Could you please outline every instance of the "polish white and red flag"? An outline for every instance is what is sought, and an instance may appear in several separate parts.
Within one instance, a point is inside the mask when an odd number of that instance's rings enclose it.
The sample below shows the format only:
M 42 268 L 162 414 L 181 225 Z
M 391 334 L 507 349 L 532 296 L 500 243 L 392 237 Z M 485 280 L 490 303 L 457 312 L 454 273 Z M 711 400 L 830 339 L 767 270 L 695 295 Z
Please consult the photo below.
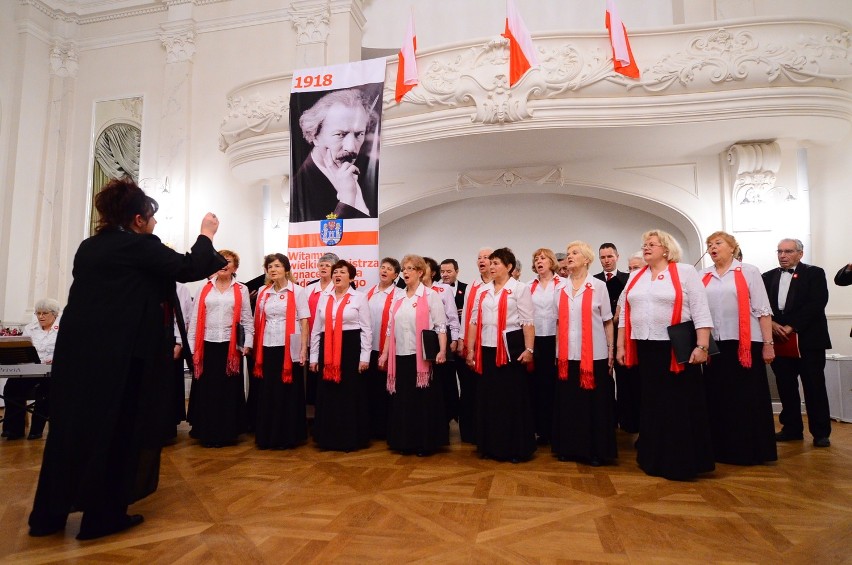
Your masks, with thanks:
M 507 11 L 505 31 L 502 36 L 509 40 L 509 67 L 510 87 L 518 82 L 529 69 L 539 64 L 530 34 L 520 15 L 513 0 L 507 0 Z
M 415 56 L 416 46 L 416 37 L 414 25 L 413 15 L 411 13 L 406 34 L 402 47 L 399 53 L 395 97 L 397 104 L 401 101 L 405 94 L 419 84 L 419 80 Z
M 612 48 L 613 56 L 614 70 L 619 74 L 636 79 L 640 79 L 640 73 L 630 46 L 627 30 L 619 16 L 615 6 L 614 0 L 607 0 L 606 17 L 606 23 Z

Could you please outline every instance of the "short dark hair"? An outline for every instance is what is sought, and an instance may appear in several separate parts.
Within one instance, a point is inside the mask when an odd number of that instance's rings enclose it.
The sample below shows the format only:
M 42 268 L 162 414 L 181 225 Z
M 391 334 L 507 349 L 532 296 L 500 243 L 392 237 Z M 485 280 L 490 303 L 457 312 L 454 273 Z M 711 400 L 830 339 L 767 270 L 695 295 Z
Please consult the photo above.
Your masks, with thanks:
M 391 265 L 397 275 L 401 272 L 401 268 L 400 264 L 398 260 L 392 257 L 386 257 L 381 260 L 380 265 L 386 263 Z
M 280 261 L 284 268 L 286 273 L 289 273 L 291 270 L 291 266 L 289 260 L 287 256 L 281 253 L 273 253 L 265 256 L 263 266 L 265 272 L 268 269 L 269 265 L 276 260 Z
M 614 243 L 606 242 L 607 243 L 602 243 L 599 247 L 599 251 L 605 249 L 610 248 L 614 250 L 617 255 L 618 251 L 616 246 Z
M 343 260 L 338 260 L 332 267 L 332 273 L 336 270 L 340 268 L 346 268 L 351 280 L 355 279 L 357 271 L 353 264 L 347 261 Z
M 489 259 L 498 259 L 508 268 L 510 275 L 517 264 L 517 261 L 515 256 L 511 249 L 507 247 L 503 247 L 495 250 L 489 255 Z
M 95 207 L 99 215 L 96 230 L 96 234 L 107 228 L 129 228 L 138 214 L 149 220 L 158 211 L 158 203 L 144 192 L 129 176 L 121 179 L 114 179 L 108 182 L 95 198 Z
M 424 260 L 430 268 L 431 274 L 432 282 L 437 282 L 440 278 L 439 266 L 436 260 L 430 257 L 423 257 Z
M 446 258 L 448 259 L 444 259 L 441 263 L 441 265 L 448 264 L 452 264 L 455 270 L 458 271 L 459 269 L 458 263 L 455 259 L 451 258 Z

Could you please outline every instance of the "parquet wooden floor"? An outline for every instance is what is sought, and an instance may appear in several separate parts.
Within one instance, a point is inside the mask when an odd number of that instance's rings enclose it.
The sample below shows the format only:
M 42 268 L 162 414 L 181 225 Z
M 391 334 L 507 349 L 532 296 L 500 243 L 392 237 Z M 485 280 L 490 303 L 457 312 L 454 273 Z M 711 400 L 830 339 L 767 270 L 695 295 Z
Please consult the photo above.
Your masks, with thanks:
M 43 441 L 0 441 L 0 562 L 5 563 L 350 563 L 679 563 L 810 563 L 817 564 L 852 563 L 852 424 L 835 423 L 830 449 L 814 449 L 809 441 L 780 444 L 778 464 L 744 468 L 719 464 L 715 472 L 693 482 L 672 482 L 647 476 L 637 469 L 631 437 L 619 432 L 620 461 L 614 466 L 597 468 L 555 461 L 548 449 L 540 449 L 533 461 L 516 465 L 479 459 L 471 446 L 459 444 L 455 426 L 450 450 L 427 458 L 391 454 L 382 443 L 352 454 L 321 452 L 311 445 L 290 451 L 258 451 L 249 435 L 237 447 L 201 449 L 182 427 L 178 443 L 165 449 L 159 491 L 130 508 L 146 517 L 146 523 L 124 534 L 84 543 L 74 540 L 81 515 L 72 515 L 65 533 L 38 539 L 27 537 L 26 517 L 32 500 L 43 447 Z

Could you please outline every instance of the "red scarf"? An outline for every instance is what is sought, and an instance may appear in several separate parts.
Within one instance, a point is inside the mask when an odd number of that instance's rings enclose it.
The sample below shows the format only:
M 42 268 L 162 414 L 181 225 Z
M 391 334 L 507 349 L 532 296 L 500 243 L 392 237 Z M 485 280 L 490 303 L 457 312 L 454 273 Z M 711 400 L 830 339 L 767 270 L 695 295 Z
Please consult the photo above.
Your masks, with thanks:
M 512 290 L 504 287 L 498 302 L 497 313 L 497 340 L 496 363 L 497 367 L 503 366 L 509 363 L 508 354 L 503 340 L 503 336 L 505 329 L 507 314 L 507 304 L 508 296 Z M 482 375 L 482 324 L 483 304 L 487 291 L 481 295 L 478 312 L 476 352 L 475 371 Z
M 203 288 L 199 297 L 199 306 L 196 324 L 197 329 L 195 339 L 193 360 L 195 368 L 195 379 L 199 378 L 203 371 L 204 347 L 204 339 L 206 328 L 206 304 L 205 300 L 214 285 L 212 278 Z M 241 359 L 237 349 L 237 328 L 240 320 L 242 297 L 238 284 L 233 284 L 234 298 L 233 318 L 231 328 L 231 334 L 227 357 L 226 374 L 230 377 L 239 373 Z
M 334 293 L 329 294 L 326 306 L 325 321 L 324 364 L 323 375 L 323 379 L 339 383 L 341 379 L 341 372 L 342 344 L 343 311 L 349 300 L 350 297 L 347 291 L 338 307 L 336 316 L 333 316 L 333 311 Z
M 255 320 L 255 329 L 256 341 L 254 350 L 255 358 L 253 376 L 263 378 L 262 366 L 263 362 L 263 343 L 266 321 L 265 305 L 271 293 L 272 284 L 265 287 L 260 291 L 256 305 Z M 295 331 L 295 309 L 294 291 L 292 286 L 284 292 L 286 318 L 285 319 L 284 356 L 282 371 L 282 382 L 288 384 L 292 383 L 292 355 L 290 349 L 290 342 L 291 336 Z
M 647 264 L 641 269 L 628 286 L 625 292 L 625 366 L 632 367 L 638 363 L 635 340 L 632 339 L 632 330 L 629 301 L 627 296 L 637 282 L 648 268 Z M 680 323 L 681 319 L 683 300 L 682 288 L 680 282 L 677 266 L 675 262 L 669 262 L 668 269 L 675 292 L 675 296 L 671 321 L 671 326 Z M 683 371 L 684 367 L 677 363 L 672 349 L 669 370 L 674 373 L 679 373 Z
M 379 351 L 380 353 L 384 351 L 384 346 L 386 339 L 387 329 L 389 320 L 390 308 L 393 301 L 394 293 L 394 289 L 392 286 L 386 298 L 382 313 L 380 331 L 380 336 Z M 376 284 L 368 293 L 368 304 L 375 291 L 379 290 Z
M 311 331 L 316 317 L 316 312 L 318 304 L 319 299 L 322 293 L 320 289 L 320 284 L 322 283 L 317 283 L 317 290 L 311 293 L 308 299 L 309 310 L 310 314 L 309 321 L 309 332 Z
M 421 336 L 423 331 L 431 328 L 431 322 L 428 303 L 428 297 L 424 288 L 423 296 L 416 298 L 415 308 L 415 340 L 416 346 L 415 353 L 417 374 L 416 381 L 417 388 L 428 388 L 432 372 L 432 366 L 430 362 L 423 359 L 422 340 Z M 393 395 L 396 391 L 395 385 L 396 365 L 396 350 L 394 326 L 396 314 L 405 298 L 399 298 L 394 306 L 394 316 L 390 323 L 390 340 L 388 344 L 389 351 L 388 358 L 388 373 L 386 385 L 387 391 Z
M 462 331 L 467 332 L 469 328 L 474 303 L 477 291 L 482 284 L 481 282 L 474 283 L 472 282 L 469 287 L 469 291 L 467 304 L 465 306 L 464 324 Z M 462 356 L 466 357 L 469 350 L 467 344 L 470 341 L 466 339 L 463 343 Z
M 594 359 L 592 323 L 592 309 L 593 289 L 591 283 L 586 283 L 586 289 L 583 294 L 583 298 L 581 306 L 581 316 L 582 332 L 580 370 L 580 386 L 584 389 L 591 390 L 595 388 L 594 371 Z M 559 311 L 557 323 L 557 330 L 559 350 L 558 357 L 558 375 L 560 380 L 568 380 L 569 336 L 570 308 L 567 292 L 562 291 L 560 295 Z
M 735 285 L 737 297 L 738 311 L 739 333 L 738 358 L 741 365 L 745 368 L 750 368 L 752 365 L 751 346 L 751 332 L 749 294 L 749 289 L 741 268 L 739 265 L 734 270 Z M 706 288 L 713 276 L 711 272 L 707 272 L 702 281 Z
M 531 295 L 534 294 L 534 293 L 537 288 L 539 284 L 539 280 L 537 277 L 531 284 Z M 559 284 L 560 280 L 555 274 L 552 280 L 554 284 L 554 286 Z

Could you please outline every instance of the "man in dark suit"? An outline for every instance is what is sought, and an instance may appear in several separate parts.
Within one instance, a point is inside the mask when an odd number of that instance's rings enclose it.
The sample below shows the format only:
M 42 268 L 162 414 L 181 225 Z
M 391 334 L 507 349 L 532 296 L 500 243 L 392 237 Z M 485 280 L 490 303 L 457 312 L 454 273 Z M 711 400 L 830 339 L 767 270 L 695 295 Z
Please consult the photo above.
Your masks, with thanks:
M 773 311 L 772 319 L 773 339 L 778 345 L 791 339 L 798 339 L 799 357 L 777 356 L 772 363 L 782 407 L 779 419 L 783 429 L 775 435 L 778 442 L 804 439 L 797 378 L 801 378 L 808 418 L 808 426 L 816 447 L 829 447 L 831 429 L 828 398 L 825 383 L 825 350 L 831 348 L 825 311 L 828 300 L 827 280 L 823 269 L 802 263 L 803 243 L 796 239 L 783 239 L 778 243 L 777 254 L 780 267 L 763 273 L 763 278 Z
M 852 263 L 850 263 L 840 269 L 835 276 L 834 281 L 836 285 L 841 286 L 847 286 L 852 285 Z M 852 337 L 852 329 L 850 329 L 850 337 Z
M 616 382 L 616 416 L 619 427 L 629 433 L 638 433 L 638 411 L 639 403 L 638 374 L 625 367 L 618 366 L 614 370 Z M 615 315 L 617 302 L 626 285 L 629 276 L 627 272 L 618 271 L 617 266 L 619 255 L 614 243 L 607 242 L 600 245 L 599 250 L 599 257 L 603 271 L 593 276 L 605 282 L 608 293 L 613 316 Z M 613 342 L 616 341 L 618 326 L 617 320 L 615 320 Z
M 599 250 L 599 257 L 603 270 L 602 272 L 594 275 L 594 277 L 600 279 L 606 283 L 611 305 L 611 310 L 614 315 L 615 308 L 621 293 L 625 287 L 629 276 L 627 272 L 622 272 L 617 270 L 617 263 L 619 256 L 615 244 L 607 242 L 600 245 Z
M 454 292 L 454 297 L 457 309 L 460 315 L 463 308 L 465 292 L 467 284 L 457 280 L 458 272 L 458 264 L 455 259 L 449 258 L 442 261 L 440 268 L 440 273 L 442 282 L 452 287 Z

